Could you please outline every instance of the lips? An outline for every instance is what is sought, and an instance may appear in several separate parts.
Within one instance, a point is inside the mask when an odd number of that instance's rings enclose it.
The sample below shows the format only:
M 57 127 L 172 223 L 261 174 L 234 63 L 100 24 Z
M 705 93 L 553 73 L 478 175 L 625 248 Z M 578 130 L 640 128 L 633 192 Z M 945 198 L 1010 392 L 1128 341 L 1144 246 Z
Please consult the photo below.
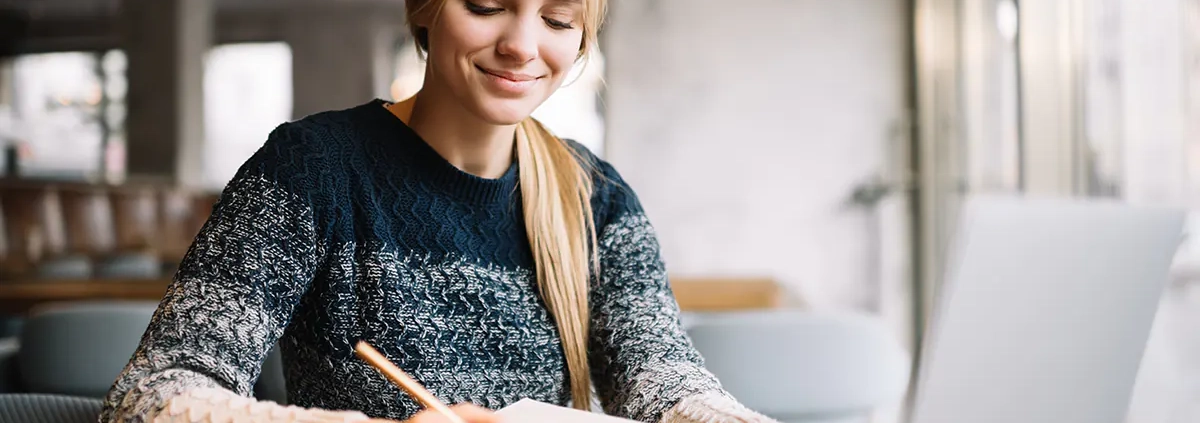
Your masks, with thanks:
M 485 68 L 477 65 L 476 67 L 481 71 L 488 74 L 514 82 L 526 82 L 538 79 L 538 77 L 526 74 Z
M 537 77 L 523 73 L 489 69 L 476 65 L 476 67 L 483 75 L 484 85 L 489 91 L 501 97 L 508 98 L 521 98 L 529 94 L 537 85 L 541 77 Z

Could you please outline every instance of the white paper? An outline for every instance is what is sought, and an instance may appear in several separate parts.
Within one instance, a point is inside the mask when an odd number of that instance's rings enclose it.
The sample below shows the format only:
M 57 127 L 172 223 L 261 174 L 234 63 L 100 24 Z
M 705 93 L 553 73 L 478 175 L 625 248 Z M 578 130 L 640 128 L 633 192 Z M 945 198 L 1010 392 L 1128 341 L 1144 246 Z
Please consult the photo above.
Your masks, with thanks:
M 634 421 L 591 412 L 549 404 L 529 399 L 523 399 L 513 404 L 496 412 L 503 418 L 505 423 L 560 423 L 564 422 L 577 423 L 628 423 Z

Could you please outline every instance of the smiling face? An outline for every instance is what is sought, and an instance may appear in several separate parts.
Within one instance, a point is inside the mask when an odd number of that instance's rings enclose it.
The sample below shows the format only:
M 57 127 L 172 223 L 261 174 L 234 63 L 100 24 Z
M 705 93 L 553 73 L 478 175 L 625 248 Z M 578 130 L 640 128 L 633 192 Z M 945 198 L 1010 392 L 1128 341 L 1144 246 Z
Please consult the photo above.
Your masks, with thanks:
M 488 123 L 499 125 L 513 125 L 525 119 L 559 87 L 580 55 L 585 32 L 584 0 L 443 0 L 439 11 L 428 17 L 418 16 L 414 23 L 425 30 L 427 38 L 428 67 L 423 91 L 452 96 L 465 109 Z

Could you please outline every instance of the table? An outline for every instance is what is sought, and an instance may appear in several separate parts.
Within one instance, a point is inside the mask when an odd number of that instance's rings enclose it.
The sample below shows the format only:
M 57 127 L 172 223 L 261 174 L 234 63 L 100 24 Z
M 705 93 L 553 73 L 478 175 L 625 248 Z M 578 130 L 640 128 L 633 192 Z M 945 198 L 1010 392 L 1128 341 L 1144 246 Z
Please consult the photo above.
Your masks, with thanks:
M 169 283 L 169 279 L 122 279 L 100 280 L 86 279 L 88 280 L 41 280 L 0 282 L 0 312 L 8 314 L 24 314 L 40 304 L 55 302 L 95 300 L 158 300 L 162 298 Z
M 23 314 L 40 304 L 54 302 L 96 300 L 161 300 L 170 281 L 165 279 L 97 279 L 75 280 L 40 280 L 0 282 L 0 313 L 13 314 Z M 676 277 L 670 279 L 670 284 L 683 311 L 711 312 L 780 308 L 785 306 L 785 293 L 781 286 L 769 278 L 736 278 Z

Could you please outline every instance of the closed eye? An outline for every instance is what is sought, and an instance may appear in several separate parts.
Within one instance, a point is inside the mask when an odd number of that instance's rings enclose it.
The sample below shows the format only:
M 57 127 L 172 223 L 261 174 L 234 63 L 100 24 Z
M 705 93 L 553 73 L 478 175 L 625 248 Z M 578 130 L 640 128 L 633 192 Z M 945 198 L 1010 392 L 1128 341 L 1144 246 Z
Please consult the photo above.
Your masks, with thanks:
M 574 28 L 572 24 L 568 22 L 564 22 L 550 18 L 543 18 L 548 25 L 553 28 L 558 29 L 572 29 Z
M 491 16 L 503 11 L 503 8 L 491 7 L 484 6 L 468 1 L 464 1 L 464 5 L 468 11 L 474 14 L 484 16 Z

